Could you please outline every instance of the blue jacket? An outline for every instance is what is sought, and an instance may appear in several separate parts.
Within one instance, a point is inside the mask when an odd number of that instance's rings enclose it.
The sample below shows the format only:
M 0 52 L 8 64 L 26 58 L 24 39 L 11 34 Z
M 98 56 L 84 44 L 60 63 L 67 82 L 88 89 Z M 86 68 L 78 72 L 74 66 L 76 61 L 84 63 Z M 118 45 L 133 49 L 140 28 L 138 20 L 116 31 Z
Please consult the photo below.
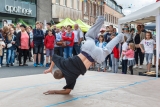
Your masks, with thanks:
M 103 48 L 108 44 L 105 42 L 103 42 L 102 47 Z M 99 47 L 99 43 L 101 42 L 97 42 L 96 45 L 98 47 Z
M 45 43 L 43 42 L 44 38 L 44 34 L 42 30 L 38 29 L 34 29 L 33 32 L 33 38 L 34 44 L 35 44 L 39 45 Z
M 4 38 L 0 32 L 0 39 L 1 37 L 4 42 Z
M 8 40 L 8 37 L 6 37 L 6 42 L 5 40 L 6 45 L 10 43 L 12 42 L 10 41 L 15 41 L 16 42 L 16 36 L 14 34 L 12 40 Z M 6 49 L 11 49 L 15 50 L 16 48 L 16 43 L 14 44 L 12 44 L 12 47 Z

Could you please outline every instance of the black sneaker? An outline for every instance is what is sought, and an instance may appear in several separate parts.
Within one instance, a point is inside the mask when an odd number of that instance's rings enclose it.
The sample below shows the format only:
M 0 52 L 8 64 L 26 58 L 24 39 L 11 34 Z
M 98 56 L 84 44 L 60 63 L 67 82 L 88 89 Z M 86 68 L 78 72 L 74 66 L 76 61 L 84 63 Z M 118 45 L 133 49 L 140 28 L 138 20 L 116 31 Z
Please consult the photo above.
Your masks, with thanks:
M 11 66 L 14 66 L 12 63 Z
M 9 67 L 9 64 L 7 64 L 6 67 Z

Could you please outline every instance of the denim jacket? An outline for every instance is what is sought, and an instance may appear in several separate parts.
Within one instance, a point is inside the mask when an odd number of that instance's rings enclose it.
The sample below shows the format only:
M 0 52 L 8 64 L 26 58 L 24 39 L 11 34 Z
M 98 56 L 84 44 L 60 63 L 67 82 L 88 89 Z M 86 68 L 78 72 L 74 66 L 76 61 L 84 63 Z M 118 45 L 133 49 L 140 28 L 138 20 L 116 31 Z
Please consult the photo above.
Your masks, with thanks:
M 106 42 L 103 42 L 102 48 L 103 48 L 108 44 Z M 100 42 L 98 41 L 96 44 L 97 47 L 99 47 Z

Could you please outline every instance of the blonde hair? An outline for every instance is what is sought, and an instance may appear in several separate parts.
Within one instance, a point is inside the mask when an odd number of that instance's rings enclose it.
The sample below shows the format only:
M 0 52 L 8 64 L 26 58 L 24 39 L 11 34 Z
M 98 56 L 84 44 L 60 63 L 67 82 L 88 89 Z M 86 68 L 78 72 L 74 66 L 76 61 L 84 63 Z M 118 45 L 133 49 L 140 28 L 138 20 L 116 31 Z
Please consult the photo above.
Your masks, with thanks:
M 9 33 L 7 36 L 9 41 L 11 41 L 13 37 L 14 36 Z M 10 27 L 9 32 L 11 32 L 11 29 L 15 30 L 13 29 L 15 28 L 11 28 Z
M 133 43 L 129 43 L 130 49 L 135 50 L 135 44 Z

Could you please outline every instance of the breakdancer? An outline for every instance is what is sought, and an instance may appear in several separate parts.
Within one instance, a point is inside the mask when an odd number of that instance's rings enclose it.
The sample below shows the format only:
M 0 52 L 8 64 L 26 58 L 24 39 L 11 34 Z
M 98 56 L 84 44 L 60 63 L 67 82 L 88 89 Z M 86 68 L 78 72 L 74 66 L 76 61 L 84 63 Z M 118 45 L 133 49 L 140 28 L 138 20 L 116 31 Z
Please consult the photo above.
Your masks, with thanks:
M 66 82 L 66 86 L 63 89 L 65 90 L 51 90 L 43 93 L 46 95 L 51 94 L 69 94 L 74 87 L 76 83 L 76 79 L 80 76 L 78 75 L 84 75 L 94 61 L 98 62 L 99 63 L 103 62 L 105 60 L 106 56 L 110 54 L 115 46 L 119 43 L 123 42 L 123 38 L 124 38 L 123 34 L 120 34 L 118 35 L 112 40 L 107 44 L 105 48 L 100 48 L 95 45 L 95 38 L 98 34 L 100 29 L 102 26 L 104 22 L 104 18 L 103 16 L 99 16 L 95 23 L 86 34 L 85 37 L 86 37 L 86 41 L 82 44 L 81 51 L 81 52 L 79 55 L 71 57 L 67 59 L 65 59 L 62 57 L 55 55 L 53 55 L 51 65 L 49 69 L 44 71 L 45 74 L 50 73 L 52 73 L 53 66 L 55 65 L 60 69 L 53 72 L 54 79 L 60 79 L 65 78 Z

